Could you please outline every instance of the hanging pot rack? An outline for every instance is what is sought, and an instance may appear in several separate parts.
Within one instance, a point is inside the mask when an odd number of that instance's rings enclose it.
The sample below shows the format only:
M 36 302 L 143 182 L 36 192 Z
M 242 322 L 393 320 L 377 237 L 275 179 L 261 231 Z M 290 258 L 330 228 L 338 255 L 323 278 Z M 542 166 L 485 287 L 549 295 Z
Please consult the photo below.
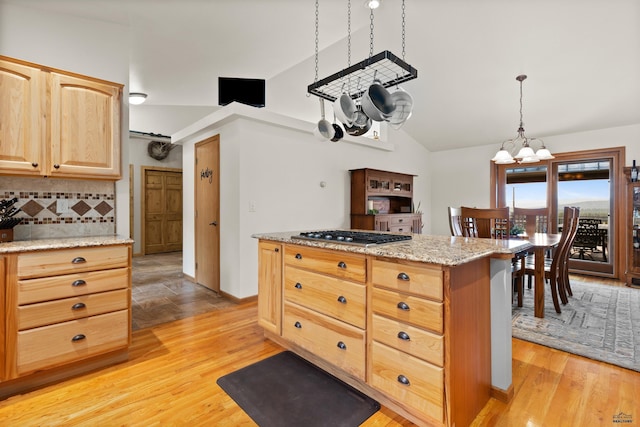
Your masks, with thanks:
M 383 87 L 388 88 L 417 78 L 418 70 L 389 51 L 385 50 L 362 61 L 307 86 L 308 93 L 333 102 L 345 91 L 355 100 L 360 98 L 374 79 L 380 80 Z M 352 87 L 345 88 L 346 81 Z

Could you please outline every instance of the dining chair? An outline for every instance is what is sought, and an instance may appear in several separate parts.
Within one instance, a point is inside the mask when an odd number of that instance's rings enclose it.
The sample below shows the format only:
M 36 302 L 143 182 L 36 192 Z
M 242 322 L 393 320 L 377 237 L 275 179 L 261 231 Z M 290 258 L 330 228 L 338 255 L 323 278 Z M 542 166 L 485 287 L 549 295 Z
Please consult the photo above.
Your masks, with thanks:
M 569 276 L 569 260 L 571 257 L 571 251 L 578 233 L 580 220 L 580 207 L 574 207 L 574 212 L 568 237 L 567 236 L 568 242 L 566 246 L 565 262 L 563 264 L 559 284 L 559 292 L 562 303 L 567 305 L 568 301 L 567 294 L 573 296 L 572 290 L 570 285 Z
M 565 293 L 568 285 L 568 262 L 571 246 L 575 237 L 575 231 L 578 225 L 579 209 L 571 207 L 564 207 L 563 232 L 557 247 L 550 260 L 545 257 L 545 271 L 544 276 L 549 282 L 554 307 L 557 313 L 561 313 L 560 304 L 558 298 L 559 293 L 564 304 L 567 298 Z M 526 256 L 525 261 L 524 273 L 530 281 L 535 274 L 535 258 L 532 256 Z M 522 296 L 524 289 L 524 280 L 517 281 L 518 291 L 518 306 L 522 307 Z M 545 286 L 545 283 L 536 283 L 535 286 Z
M 508 239 L 510 235 L 509 218 L 509 207 L 499 208 L 472 208 L 463 206 L 461 208 L 461 216 L 460 220 L 463 236 L 470 237 L 504 239 Z
M 448 206 L 449 223 L 450 229 L 452 236 L 463 236 L 463 232 L 461 222 L 461 208 L 457 207 L 459 208 Z
M 535 233 L 547 233 L 550 231 L 549 220 L 550 217 L 548 208 L 526 208 L 514 207 L 513 210 L 512 226 L 518 227 L 525 231 L 527 235 L 531 235 Z

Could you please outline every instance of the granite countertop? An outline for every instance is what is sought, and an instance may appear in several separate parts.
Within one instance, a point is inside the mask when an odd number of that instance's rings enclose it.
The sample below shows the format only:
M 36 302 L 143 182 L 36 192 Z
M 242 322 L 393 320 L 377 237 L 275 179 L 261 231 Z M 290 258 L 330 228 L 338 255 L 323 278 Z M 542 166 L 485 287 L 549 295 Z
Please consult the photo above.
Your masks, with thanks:
M 259 239 L 306 246 L 392 258 L 451 266 L 460 265 L 485 256 L 508 256 L 532 247 L 527 240 L 505 240 L 413 234 L 411 240 L 370 247 L 321 241 L 292 239 L 292 236 L 300 235 L 300 231 L 254 234 L 252 237 Z
M 35 251 L 57 249 L 63 249 L 83 247 L 102 246 L 106 246 L 124 244 L 132 244 L 133 240 L 126 237 L 115 235 L 108 235 L 106 236 L 90 236 L 33 240 L 5 242 L 0 243 L 0 254 L 5 254 L 19 252 Z

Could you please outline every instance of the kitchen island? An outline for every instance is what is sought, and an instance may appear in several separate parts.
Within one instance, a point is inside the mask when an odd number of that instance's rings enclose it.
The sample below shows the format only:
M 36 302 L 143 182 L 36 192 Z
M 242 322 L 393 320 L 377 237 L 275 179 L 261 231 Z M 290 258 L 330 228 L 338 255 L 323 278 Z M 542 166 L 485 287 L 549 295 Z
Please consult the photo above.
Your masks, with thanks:
M 266 336 L 298 354 L 417 424 L 458 426 L 469 425 L 491 396 L 507 401 L 512 394 L 511 373 L 511 259 L 514 253 L 527 249 L 529 242 L 440 236 L 412 235 L 412 240 L 368 247 L 323 240 L 298 240 L 299 232 L 255 234 L 259 241 L 259 322 Z
M 56 381 L 127 360 L 131 336 L 131 273 L 132 239 L 112 235 L 8 242 L 0 244 L 0 304 L 4 312 L 0 318 L 0 399 Z

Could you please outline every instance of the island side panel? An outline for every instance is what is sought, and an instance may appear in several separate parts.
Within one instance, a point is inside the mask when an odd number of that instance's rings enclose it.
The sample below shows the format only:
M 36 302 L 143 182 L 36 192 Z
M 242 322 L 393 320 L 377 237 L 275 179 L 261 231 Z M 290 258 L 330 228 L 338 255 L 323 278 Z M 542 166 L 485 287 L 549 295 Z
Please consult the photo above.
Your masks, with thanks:
M 448 425 L 469 425 L 489 400 L 491 393 L 491 312 L 490 289 L 490 261 L 488 256 L 480 259 L 445 270 L 445 323 L 449 328 L 445 333 L 445 363 L 447 367 L 445 381 L 445 391 L 448 404 L 447 411 Z

